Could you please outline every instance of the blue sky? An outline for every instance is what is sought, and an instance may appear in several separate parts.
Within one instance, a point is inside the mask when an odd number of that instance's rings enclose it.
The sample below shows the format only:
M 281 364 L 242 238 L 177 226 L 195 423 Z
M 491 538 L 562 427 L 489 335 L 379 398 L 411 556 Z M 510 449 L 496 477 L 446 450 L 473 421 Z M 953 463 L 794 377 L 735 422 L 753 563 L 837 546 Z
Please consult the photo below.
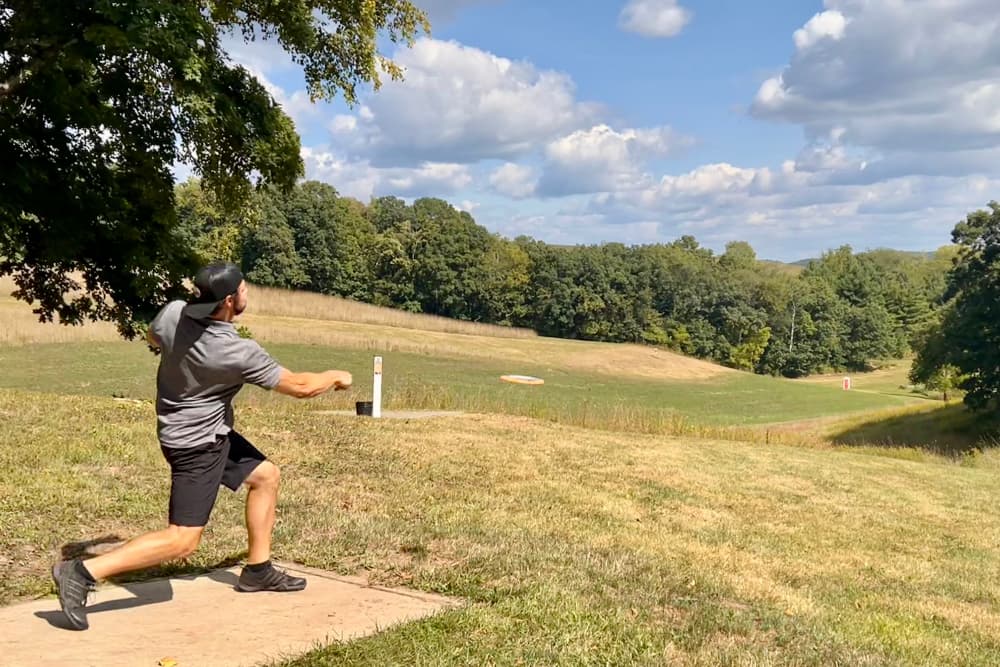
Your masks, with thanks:
M 926 250 L 948 243 L 953 224 L 1000 193 L 1000 22 L 992 0 L 710 0 L 604 0 L 589 2 L 506 0 L 417 0 L 431 17 L 432 31 L 409 49 L 386 45 L 386 52 L 406 69 L 406 79 L 363 94 L 359 106 L 307 101 L 301 75 L 275 44 L 229 42 L 230 55 L 257 75 L 294 119 L 301 134 L 308 177 L 329 182 L 346 196 L 441 197 L 472 213 L 479 223 L 508 237 L 524 234 L 555 243 L 662 243 L 688 233 L 719 252 L 731 240 L 748 240 L 763 258 L 793 261 L 841 245 Z

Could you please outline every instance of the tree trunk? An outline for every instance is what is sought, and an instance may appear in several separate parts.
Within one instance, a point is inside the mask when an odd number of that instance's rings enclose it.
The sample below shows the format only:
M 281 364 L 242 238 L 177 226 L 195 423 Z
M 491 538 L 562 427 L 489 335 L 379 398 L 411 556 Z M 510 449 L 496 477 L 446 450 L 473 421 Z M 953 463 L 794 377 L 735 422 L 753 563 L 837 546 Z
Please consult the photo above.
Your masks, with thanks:
M 793 353 L 794 340 L 795 330 L 795 323 L 797 308 L 796 304 L 793 301 L 793 310 L 791 328 L 789 346 L 789 354 Z

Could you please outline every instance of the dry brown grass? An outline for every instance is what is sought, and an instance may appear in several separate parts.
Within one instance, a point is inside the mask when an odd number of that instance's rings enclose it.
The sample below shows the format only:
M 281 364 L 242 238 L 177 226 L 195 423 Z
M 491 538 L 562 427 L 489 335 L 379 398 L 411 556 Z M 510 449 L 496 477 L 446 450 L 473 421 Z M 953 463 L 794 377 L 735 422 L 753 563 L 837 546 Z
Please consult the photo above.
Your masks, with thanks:
M 347 299 L 319 294 L 254 286 L 247 312 L 257 315 L 315 320 L 325 320 L 376 325 L 418 330 L 511 338 L 528 338 L 538 336 L 533 330 L 464 321 L 376 306 Z
M 18 346 L 34 344 L 81 342 L 106 342 L 118 340 L 118 335 L 114 326 L 107 323 L 88 323 L 84 325 L 71 327 L 53 323 L 40 323 L 30 310 L 18 304 L 0 300 L 0 346 Z
M 252 314 L 248 311 L 239 320 L 260 340 L 272 343 L 296 343 L 387 352 L 403 352 L 454 357 L 501 360 L 516 364 L 544 364 L 569 370 L 580 370 L 624 377 L 695 380 L 712 378 L 724 373 L 736 372 L 728 368 L 655 348 L 638 345 L 589 342 L 540 337 L 517 339 L 413 329 L 401 329 L 393 326 L 258 315 Z
M 0 282 L 0 346 L 17 346 L 36 343 L 103 342 L 118 340 L 118 335 L 114 325 L 105 322 L 87 323 L 81 326 L 67 326 L 56 323 L 41 323 L 29 304 L 14 299 L 10 295 L 15 288 L 13 281 L 8 277 L 1 277 Z
M 384 308 L 323 295 L 255 287 L 250 305 L 241 320 L 260 340 L 278 343 L 303 343 L 345 348 L 504 360 L 513 363 L 536 363 L 541 360 L 557 367 L 631 377 L 666 379 L 707 379 L 732 370 L 723 367 L 648 346 L 598 343 L 539 337 L 535 331 L 465 322 Z
M 255 287 L 247 310 L 239 319 L 261 342 L 324 345 L 332 348 L 412 353 L 463 358 L 501 360 L 514 364 L 543 362 L 554 367 L 625 377 L 694 380 L 706 379 L 734 371 L 711 363 L 643 345 L 599 343 L 540 337 L 532 331 L 457 321 L 393 310 L 326 296 Z M 28 305 L 9 297 L 13 284 L 5 279 L 0 284 L 0 346 L 47 343 L 108 341 L 119 340 L 114 326 L 106 323 L 90 323 L 77 327 L 68 327 L 52 323 L 40 323 Z
M 334 321 L 375 325 L 414 330 L 509 338 L 532 338 L 538 335 L 530 329 L 462 321 L 448 318 L 403 311 L 320 294 L 254 286 L 247 313 L 259 316 L 324 321 Z M 52 327 L 39 323 L 28 307 L 10 297 L 16 285 L 9 276 L 0 277 L 0 304 L 9 308 L 0 312 L 0 345 L 36 342 L 53 342 L 103 340 L 113 340 L 114 328 L 97 325 L 93 328 L 89 327 L 54 331 Z M 111 331 L 112 338 L 106 337 L 106 331 Z

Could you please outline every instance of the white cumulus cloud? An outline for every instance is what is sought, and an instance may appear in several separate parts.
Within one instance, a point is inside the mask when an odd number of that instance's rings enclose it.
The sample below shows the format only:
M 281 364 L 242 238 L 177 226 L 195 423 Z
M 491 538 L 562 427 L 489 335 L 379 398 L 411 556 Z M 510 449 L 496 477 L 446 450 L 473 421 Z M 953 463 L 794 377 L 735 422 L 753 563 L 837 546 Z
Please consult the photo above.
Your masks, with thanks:
M 673 37 L 679 34 L 682 30 L 693 18 L 693 12 L 679 5 L 676 0 L 629 0 L 619 15 L 619 26 L 624 30 L 648 37 Z
M 453 163 L 424 163 L 416 168 L 410 169 L 392 169 L 384 170 L 386 174 L 385 182 L 394 193 L 409 194 L 428 192 L 452 192 L 457 191 L 471 183 L 472 177 L 467 166 Z
M 365 161 L 354 161 L 325 147 L 303 147 L 302 154 L 306 169 L 306 178 L 331 183 L 342 195 L 354 197 L 363 201 L 375 196 L 389 195 L 406 197 L 413 196 L 445 196 L 453 194 L 465 187 L 473 180 L 467 165 L 425 162 L 413 168 L 398 167 L 392 168 L 378 168 Z
M 817 14 L 806 23 L 804 27 L 795 31 L 793 39 L 796 46 L 800 51 L 810 47 L 826 37 L 837 41 L 843 37 L 847 25 L 847 21 L 843 14 L 836 10 L 829 10 Z
M 528 166 L 508 162 L 495 170 L 491 175 L 489 181 L 491 185 L 497 192 L 516 199 L 526 198 L 535 194 L 538 182 L 538 177 L 534 169 Z
M 809 137 L 825 136 L 834 128 L 842 129 L 841 142 L 887 152 L 920 148 L 927 153 L 1000 147 L 1000 87 L 1000 17 L 995 0 L 922 0 L 913 2 L 862 0 L 826 0 L 826 9 L 793 34 L 796 51 L 786 68 L 761 84 L 751 110 L 756 117 L 800 124 Z
M 357 128 L 339 127 L 337 139 L 356 154 L 370 156 L 375 164 L 419 163 L 427 160 L 441 162 L 472 162 L 483 159 L 505 158 L 525 154 L 544 141 L 585 124 L 597 116 L 597 106 L 576 101 L 572 79 L 563 73 L 539 69 L 530 63 L 510 60 L 476 48 L 449 41 L 421 39 L 410 49 L 399 51 L 394 58 L 406 69 L 404 81 L 388 82 L 367 102 L 364 113 L 357 114 Z
M 545 149 L 546 167 L 539 189 L 541 193 L 550 196 L 624 189 L 640 186 L 645 179 L 644 165 L 651 158 L 667 156 L 692 144 L 692 140 L 667 127 L 616 130 L 602 123 L 585 130 L 580 130 L 550 142 Z

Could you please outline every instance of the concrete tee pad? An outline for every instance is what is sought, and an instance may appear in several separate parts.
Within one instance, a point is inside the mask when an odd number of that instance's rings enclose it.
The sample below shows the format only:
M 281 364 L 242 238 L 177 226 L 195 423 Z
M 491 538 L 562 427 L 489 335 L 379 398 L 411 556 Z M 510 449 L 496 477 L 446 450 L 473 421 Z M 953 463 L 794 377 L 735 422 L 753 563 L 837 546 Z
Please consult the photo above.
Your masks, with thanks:
M 306 590 L 292 593 L 240 593 L 234 589 L 240 567 L 223 569 L 197 576 L 184 576 L 118 585 L 100 586 L 87 605 L 90 628 L 84 631 L 69 631 L 55 597 L 0 608 L 0 665 L 24 667 L 59 665 L 114 667 L 156 667 L 163 658 L 172 658 L 178 667 L 246 667 L 294 657 L 331 643 L 359 638 L 460 605 L 457 600 L 415 591 L 370 586 L 361 578 L 347 577 L 281 562 L 277 566 L 308 579 Z

